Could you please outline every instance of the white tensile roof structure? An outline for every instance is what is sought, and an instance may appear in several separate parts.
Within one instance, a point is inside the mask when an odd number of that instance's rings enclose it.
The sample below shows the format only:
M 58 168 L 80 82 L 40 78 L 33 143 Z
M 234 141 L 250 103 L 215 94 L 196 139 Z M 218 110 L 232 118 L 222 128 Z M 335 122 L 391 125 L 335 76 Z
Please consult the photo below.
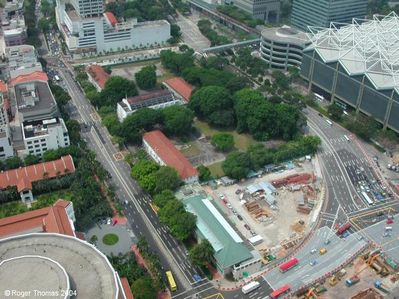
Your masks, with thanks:
M 325 63 L 335 62 L 338 61 L 349 75 L 361 75 L 365 74 L 377 90 L 394 89 L 399 93 L 399 18 L 396 13 L 392 12 L 385 16 L 374 15 L 371 20 L 353 19 L 352 24 L 332 23 L 329 28 L 313 27 L 309 27 L 308 36 L 312 43 L 307 49 L 314 49 L 320 56 Z

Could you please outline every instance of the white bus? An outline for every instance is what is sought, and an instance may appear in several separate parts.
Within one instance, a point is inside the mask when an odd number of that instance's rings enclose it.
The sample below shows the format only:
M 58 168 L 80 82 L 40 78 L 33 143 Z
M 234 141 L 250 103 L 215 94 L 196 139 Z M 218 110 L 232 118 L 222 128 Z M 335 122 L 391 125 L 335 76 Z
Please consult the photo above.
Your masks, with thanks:
M 328 119 L 326 119 L 326 122 L 331 126 L 334 124 Z
M 350 139 L 347 135 L 344 135 L 344 137 L 349 143 Z
M 247 294 L 253 291 L 258 288 L 259 288 L 260 284 L 260 283 L 256 281 L 253 281 L 248 284 L 244 285 L 242 288 L 242 292 L 245 294 Z
M 314 92 L 315 99 L 321 102 L 325 99 L 324 98 L 322 95 L 315 93 Z
M 363 197 L 367 202 L 369 205 L 373 205 L 374 203 L 370 198 L 366 192 L 364 191 L 362 192 L 361 193 Z

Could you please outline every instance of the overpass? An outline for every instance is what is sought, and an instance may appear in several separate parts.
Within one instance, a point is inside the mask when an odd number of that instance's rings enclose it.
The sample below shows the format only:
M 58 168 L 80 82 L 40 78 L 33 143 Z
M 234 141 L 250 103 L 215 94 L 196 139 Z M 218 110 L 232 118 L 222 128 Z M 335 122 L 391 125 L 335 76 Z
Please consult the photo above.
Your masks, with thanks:
M 260 30 L 248 26 L 228 16 L 217 11 L 215 8 L 208 4 L 199 0 L 189 0 L 187 3 L 194 9 L 209 17 L 214 19 L 222 24 L 226 25 L 233 29 L 233 30 L 237 30 L 238 29 L 248 33 L 255 33 L 259 35 L 260 35 Z
M 224 51 L 229 49 L 243 47 L 243 46 L 254 45 L 259 45 L 260 41 L 260 38 L 256 38 L 258 39 L 255 39 L 243 41 L 232 43 L 216 46 L 202 49 L 200 52 L 201 54 L 210 53 L 215 53 Z

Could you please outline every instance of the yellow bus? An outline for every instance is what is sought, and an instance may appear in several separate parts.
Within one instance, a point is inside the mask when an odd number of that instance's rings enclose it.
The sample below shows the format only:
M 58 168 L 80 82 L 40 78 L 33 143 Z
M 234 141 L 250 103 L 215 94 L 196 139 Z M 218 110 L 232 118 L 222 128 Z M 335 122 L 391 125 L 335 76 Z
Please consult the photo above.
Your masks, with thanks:
M 160 208 L 153 203 L 151 201 L 149 204 L 151 208 L 154 212 L 156 214 L 158 214 L 159 209 Z
M 177 290 L 177 288 L 173 275 L 171 271 L 167 271 L 166 274 L 166 275 L 170 289 L 173 292 Z

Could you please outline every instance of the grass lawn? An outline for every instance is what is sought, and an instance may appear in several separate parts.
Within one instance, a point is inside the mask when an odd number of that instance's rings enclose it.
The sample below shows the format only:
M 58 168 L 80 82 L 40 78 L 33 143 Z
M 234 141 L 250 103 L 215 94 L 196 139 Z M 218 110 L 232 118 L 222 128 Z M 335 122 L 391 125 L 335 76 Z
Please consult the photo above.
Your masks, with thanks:
M 111 65 L 111 69 L 118 69 L 122 68 L 122 69 L 131 67 L 135 67 L 136 68 L 158 63 L 160 62 L 160 59 L 158 58 L 156 59 L 154 59 L 142 61 L 134 62 L 123 64 L 121 64 Z
M 207 123 L 199 120 L 195 120 L 194 122 L 194 126 L 205 135 L 205 136 L 210 137 L 217 133 L 222 132 L 228 133 L 233 135 L 234 139 L 235 147 L 236 148 L 240 150 L 245 151 L 249 148 L 248 147 L 256 143 L 256 142 L 250 135 L 246 134 L 239 134 L 234 130 L 218 130 L 209 126 Z
M 163 67 L 161 67 L 161 69 L 162 75 L 157 77 L 157 80 L 158 84 L 161 84 L 162 82 L 171 78 L 176 77 L 176 75 L 171 72 L 167 69 Z
M 46 207 L 54 204 L 58 199 L 62 199 L 70 201 L 72 200 L 72 194 L 70 190 L 69 189 L 65 189 L 63 190 L 55 191 L 53 192 L 40 195 L 36 198 L 36 201 L 32 203 L 32 208 L 35 209 Z
M 119 241 L 119 237 L 115 234 L 110 233 L 105 235 L 104 236 L 102 240 L 105 245 L 109 245 L 110 246 L 115 244 Z
M 201 152 L 196 143 L 194 142 L 190 142 L 186 144 L 184 148 L 180 150 L 186 157 L 192 157 L 200 154 Z
M 224 176 L 224 172 L 222 168 L 222 165 L 223 161 L 219 162 L 217 162 L 213 164 L 207 166 L 209 169 L 212 175 L 212 176 L 216 177 L 220 177 Z

